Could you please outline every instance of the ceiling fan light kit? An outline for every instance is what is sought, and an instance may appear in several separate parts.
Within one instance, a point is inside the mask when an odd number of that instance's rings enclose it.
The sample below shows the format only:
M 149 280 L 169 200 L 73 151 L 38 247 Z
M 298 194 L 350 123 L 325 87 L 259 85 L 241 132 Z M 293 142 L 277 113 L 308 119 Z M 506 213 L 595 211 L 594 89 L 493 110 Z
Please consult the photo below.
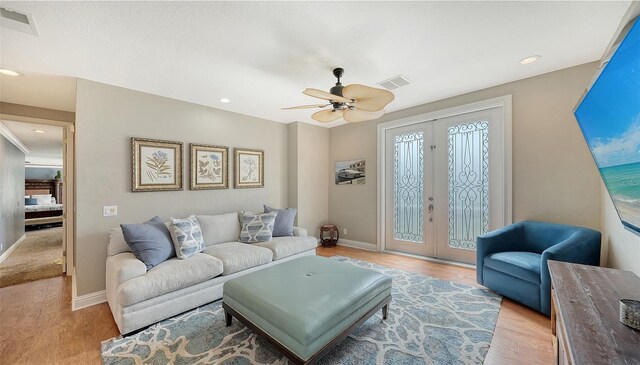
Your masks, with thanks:
M 285 108 L 282 110 L 301 109 L 322 108 L 323 110 L 314 113 L 311 117 L 315 120 L 322 123 L 326 123 L 335 121 L 341 118 L 348 122 L 359 122 L 377 119 L 385 114 L 384 107 L 394 100 L 394 94 L 387 90 L 367 86 L 359 84 L 354 84 L 343 86 L 340 80 L 344 73 L 344 69 L 340 68 L 333 69 L 333 74 L 337 79 L 336 84 L 327 92 L 318 89 L 308 88 L 303 91 L 303 94 L 328 101 L 330 104 L 316 104 Z M 323 109 L 329 106 L 331 106 L 331 109 Z

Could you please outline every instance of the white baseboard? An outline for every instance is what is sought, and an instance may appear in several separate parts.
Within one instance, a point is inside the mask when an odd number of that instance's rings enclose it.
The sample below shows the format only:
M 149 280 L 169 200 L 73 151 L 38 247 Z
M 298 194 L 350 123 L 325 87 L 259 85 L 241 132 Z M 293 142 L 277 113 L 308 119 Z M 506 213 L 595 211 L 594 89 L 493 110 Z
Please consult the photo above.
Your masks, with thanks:
M 14 244 L 9 247 L 9 249 L 0 255 L 0 263 L 1 263 L 8 258 L 11 253 L 26 239 L 26 234 L 22 234 L 24 235 L 18 239 Z
M 106 290 L 102 290 L 97 292 L 86 294 L 87 295 L 78 296 L 77 293 L 75 269 L 74 268 L 72 278 L 72 311 L 81 309 L 102 303 L 107 301 L 106 294 Z
M 368 243 L 359 241 L 349 240 L 340 238 L 337 243 L 337 245 L 360 249 L 377 252 L 377 248 L 375 244 Z
M 102 303 L 107 302 L 106 295 L 106 290 L 96 292 L 77 297 L 74 298 L 72 302 L 72 309 L 73 311 L 81 309 Z
M 417 255 L 398 251 L 389 250 L 385 250 L 382 252 L 386 253 L 403 256 L 414 258 L 426 261 L 447 265 L 465 268 L 472 269 L 476 270 L 476 265 L 460 262 L 453 261 L 449 260 L 436 258 Z

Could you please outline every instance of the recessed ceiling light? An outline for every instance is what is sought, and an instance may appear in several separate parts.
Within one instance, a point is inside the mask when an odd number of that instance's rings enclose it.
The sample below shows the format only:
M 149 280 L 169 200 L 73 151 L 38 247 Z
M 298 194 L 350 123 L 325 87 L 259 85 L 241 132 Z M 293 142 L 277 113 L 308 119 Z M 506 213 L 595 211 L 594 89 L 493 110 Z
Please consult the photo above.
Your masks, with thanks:
M 0 74 L 2 74 L 10 76 L 20 76 L 21 74 L 15 71 L 9 69 L 1 68 L 0 69 Z
M 225 103 L 229 103 L 230 101 L 230 99 L 226 98 L 222 98 L 221 97 L 220 102 Z
M 525 64 L 533 63 L 534 62 L 538 60 L 538 59 L 542 57 L 539 55 L 535 55 L 528 57 L 521 60 L 520 63 L 524 65 Z
M 41 133 L 46 133 L 46 131 L 39 129 L 34 129 L 33 132 L 43 134 Z

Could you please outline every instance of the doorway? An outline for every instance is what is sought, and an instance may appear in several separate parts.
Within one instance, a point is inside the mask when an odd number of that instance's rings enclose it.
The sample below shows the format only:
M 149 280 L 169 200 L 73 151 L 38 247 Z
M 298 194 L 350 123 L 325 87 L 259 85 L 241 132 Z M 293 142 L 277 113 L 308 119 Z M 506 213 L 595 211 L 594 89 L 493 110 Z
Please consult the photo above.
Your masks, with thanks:
M 3 253 L 0 262 L 0 287 L 15 285 L 23 283 L 72 273 L 73 233 L 73 123 L 15 116 L 10 117 L 3 114 L 0 129 L 3 136 L 22 152 L 22 161 L 24 176 L 21 182 L 15 181 L 21 193 L 15 198 L 24 201 L 23 236 Z
M 379 180 L 381 187 L 379 191 L 380 249 L 451 261 L 475 264 L 476 236 L 511 223 L 510 97 L 506 97 L 383 124 L 378 127 L 379 139 L 381 143 Z

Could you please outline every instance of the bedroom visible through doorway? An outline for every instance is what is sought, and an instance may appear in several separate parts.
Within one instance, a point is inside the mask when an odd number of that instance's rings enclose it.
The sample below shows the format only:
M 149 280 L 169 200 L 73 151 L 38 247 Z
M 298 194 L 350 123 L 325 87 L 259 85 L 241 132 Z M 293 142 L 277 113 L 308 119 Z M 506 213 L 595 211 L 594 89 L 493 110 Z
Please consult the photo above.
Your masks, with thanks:
M 23 170 L 14 172 L 18 177 L 13 183 L 15 187 L 3 193 L 18 194 L 16 201 L 23 202 L 24 216 L 24 235 L 5 252 L 0 260 L 0 287 L 16 285 L 26 282 L 59 276 L 66 272 L 65 219 L 65 144 L 65 127 L 54 125 L 2 120 L 3 135 L 7 134 L 12 138 L 7 138 L 23 152 Z M 16 167 L 19 161 L 8 161 Z M 11 158 L 22 159 L 19 154 Z

